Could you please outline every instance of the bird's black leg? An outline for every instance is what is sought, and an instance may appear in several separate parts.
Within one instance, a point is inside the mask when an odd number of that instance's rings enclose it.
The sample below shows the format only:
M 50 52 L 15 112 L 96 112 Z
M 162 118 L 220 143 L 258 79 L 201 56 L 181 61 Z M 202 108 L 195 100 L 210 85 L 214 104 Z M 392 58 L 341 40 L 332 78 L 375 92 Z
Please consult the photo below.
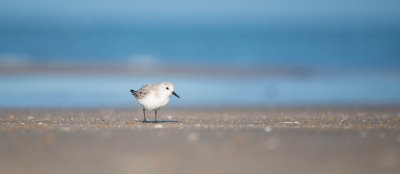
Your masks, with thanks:
M 145 108 L 143 108 L 143 112 L 144 118 L 143 123 L 148 123 L 148 122 L 145 116 Z
M 156 120 L 157 116 L 157 111 L 155 109 L 155 123 L 157 123 L 157 118 Z

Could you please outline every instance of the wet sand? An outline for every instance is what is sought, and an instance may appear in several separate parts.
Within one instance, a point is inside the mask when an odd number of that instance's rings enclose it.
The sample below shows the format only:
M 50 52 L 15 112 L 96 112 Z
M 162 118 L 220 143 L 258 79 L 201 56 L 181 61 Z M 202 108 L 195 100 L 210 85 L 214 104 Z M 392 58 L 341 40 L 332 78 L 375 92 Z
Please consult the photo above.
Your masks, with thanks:
M 400 106 L 390 107 L 329 107 L 299 108 L 222 108 L 164 109 L 158 112 L 158 119 L 166 122 L 159 123 L 142 123 L 142 109 L 44 110 L 0 110 L 0 173 L 64 174 L 71 173 L 95 173 L 102 174 L 117 173 L 121 174 L 130 173 L 329 173 L 400 173 Z M 154 119 L 154 113 L 147 111 L 147 119 Z

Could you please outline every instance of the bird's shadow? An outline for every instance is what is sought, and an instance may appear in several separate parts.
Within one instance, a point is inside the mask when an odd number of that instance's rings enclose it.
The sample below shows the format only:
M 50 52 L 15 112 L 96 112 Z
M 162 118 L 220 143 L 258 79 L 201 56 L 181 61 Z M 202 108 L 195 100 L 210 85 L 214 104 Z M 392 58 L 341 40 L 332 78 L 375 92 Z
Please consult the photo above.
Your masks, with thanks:
M 152 120 L 145 120 L 147 121 L 142 121 L 140 122 L 147 123 L 171 123 L 175 122 L 175 123 L 180 121 L 176 120 L 156 120 L 158 121 Z

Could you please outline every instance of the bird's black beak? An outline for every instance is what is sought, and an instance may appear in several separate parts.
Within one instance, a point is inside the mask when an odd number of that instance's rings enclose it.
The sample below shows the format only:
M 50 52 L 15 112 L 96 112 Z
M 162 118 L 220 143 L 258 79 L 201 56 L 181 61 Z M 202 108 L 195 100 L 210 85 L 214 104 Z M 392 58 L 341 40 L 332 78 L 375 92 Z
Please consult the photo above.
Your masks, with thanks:
M 173 90 L 172 94 L 179 98 L 180 98 Z

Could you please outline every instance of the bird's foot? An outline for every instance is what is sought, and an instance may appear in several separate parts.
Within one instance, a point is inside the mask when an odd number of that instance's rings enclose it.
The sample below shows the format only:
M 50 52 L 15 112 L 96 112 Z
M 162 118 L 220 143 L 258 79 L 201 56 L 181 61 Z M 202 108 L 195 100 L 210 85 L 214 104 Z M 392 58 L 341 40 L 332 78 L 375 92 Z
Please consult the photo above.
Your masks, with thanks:
M 142 121 L 144 122 L 142 123 L 148 123 L 150 122 L 146 119 Z

